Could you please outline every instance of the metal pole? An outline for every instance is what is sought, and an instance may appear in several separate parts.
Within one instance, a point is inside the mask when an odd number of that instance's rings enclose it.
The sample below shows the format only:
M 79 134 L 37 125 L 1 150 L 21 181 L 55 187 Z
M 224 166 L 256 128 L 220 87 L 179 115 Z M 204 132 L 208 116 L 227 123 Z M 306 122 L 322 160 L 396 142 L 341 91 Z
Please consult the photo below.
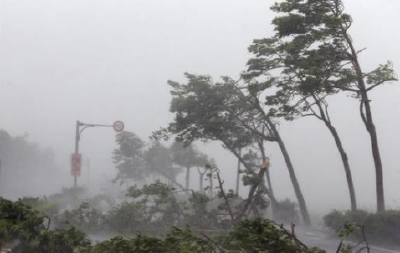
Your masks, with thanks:
M 78 120 L 76 123 L 76 128 L 75 145 L 75 153 L 77 156 L 79 152 L 79 148 L 80 132 L 79 134 L 80 123 Z M 74 187 L 77 187 L 77 174 L 78 173 L 74 172 Z
M 75 145 L 75 154 L 77 158 L 79 154 L 79 146 L 80 136 L 82 131 L 89 127 L 113 127 L 116 132 L 119 132 L 123 131 L 124 127 L 124 125 L 122 121 L 115 121 L 113 125 L 93 124 L 87 124 L 83 123 L 78 120 L 76 122 L 76 126 Z M 77 177 L 78 175 L 76 171 L 74 171 L 74 187 L 77 187 Z M 80 129 L 81 125 L 84 128 Z

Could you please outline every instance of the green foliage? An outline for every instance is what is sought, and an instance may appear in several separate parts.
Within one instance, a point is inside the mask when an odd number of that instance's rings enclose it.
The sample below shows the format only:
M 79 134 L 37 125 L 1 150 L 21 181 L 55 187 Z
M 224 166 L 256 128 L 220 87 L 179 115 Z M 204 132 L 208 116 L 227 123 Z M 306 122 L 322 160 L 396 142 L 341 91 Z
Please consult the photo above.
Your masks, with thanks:
M 288 253 L 307 252 L 325 252 L 314 248 L 309 250 L 308 247 L 292 237 L 290 232 L 268 220 L 257 218 L 242 221 L 234 231 L 230 232 L 228 236 L 224 240 L 224 248 L 227 248 L 231 252 L 274 252 Z
M 208 159 L 207 156 L 199 152 L 195 146 L 193 144 L 185 145 L 182 143 L 178 142 L 174 142 L 171 146 L 172 158 L 173 162 L 178 165 L 184 168 L 201 167 L 208 163 Z
M 120 236 L 114 237 L 109 240 L 104 241 L 99 243 L 94 246 L 83 248 L 78 248 L 76 253 L 159 253 L 166 252 L 162 240 L 156 238 L 150 237 L 144 235 L 138 234 L 134 239 L 128 239 Z
M 288 199 L 284 199 L 283 201 L 278 201 L 276 202 L 276 206 L 274 210 L 274 219 L 280 222 L 285 222 L 298 223 L 300 220 L 297 210 L 297 204 Z
M 175 179 L 177 175 L 181 172 L 181 168 L 173 165 L 173 159 L 172 150 L 164 146 L 159 141 L 153 141 L 149 146 L 137 136 L 133 133 L 129 132 L 120 132 L 116 137 L 118 148 L 114 150 L 113 160 L 118 171 L 116 179 L 114 180 L 123 183 L 127 180 L 131 180 L 140 181 L 145 179 L 150 175 L 161 175 L 177 184 L 175 185 L 181 186 Z
M 171 149 L 162 145 L 159 141 L 154 141 L 150 147 L 147 151 L 145 155 L 145 159 L 147 163 L 147 169 L 152 173 L 158 173 L 171 180 L 178 184 L 175 180 L 176 176 L 181 172 L 181 168 L 174 166 L 173 161 L 173 153 Z
M 49 198 L 44 197 L 44 198 L 23 197 L 22 199 L 19 199 L 22 203 L 33 208 L 34 209 L 47 215 L 51 217 L 54 217 L 59 213 L 60 207 L 58 202 L 50 201 Z
M 88 232 L 93 232 L 101 229 L 104 217 L 100 211 L 99 211 L 87 202 L 82 202 L 78 208 L 71 210 L 67 210 L 62 213 L 58 218 L 60 220 L 60 224 L 66 224 L 64 223 L 70 224 L 78 228 L 83 231 Z
M 73 227 L 69 227 L 66 229 L 48 230 L 44 224 L 45 222 L 45 216 L 40 212 L 35 210 L 31 207 L 24 204 L 21 200 L 14 202 L 0 198 L 0 244 L 13 239 L 18 239 L 22 240 L 23 252 L 32 253 L 52 253 L 57 252 L 68 253 L 72 253 L 75 247 L 82 246 L 88 246 L 90 243 L 85 234 L 77 230 Z
M 188 80 L 188 84 L 182 84 L 171 81 L 168 82 L 172 89 L 171 93 L 173 97 L 171 104 L 170 111 L 176 114 L 174 122 L 169 125 L 168 130 L 171 134 L 176 134 L 176 140 L 186 144 L 196 140 L 217 140 L 222 141 L 226 148 L 235 149 L 247 146 L 253 143 L 253 136 L 250 131 L 243 127 L 235 118 L 231 111 L 238 108 L 237 102 L 244 106 L 243 101 L 240 101 L 233 80 L 225 78 L 223 83 L 213 83 L 212 79 L 208 76 L 198 76 L 185 73 Z
M 339 232 L 344 235 L 342 228 L 347 227 L 353 224 L 364 227 L 366 238 L 372 243 L 384 245 L 400 245 L 400 210 L 391 210 L 374 214 L 359 210 L 359 211 L 354 212 L 349 211 L 345 212 L 333 211 L 324 217 L 324 221 L 326 226 Z M 362 239 L 362 234 L 358 231 L 349 236 L 354 239 Z
M 173 253 L 213 253 L 217 252 L 236 253 L 253 252 L 324 253 L 323 249 L 309 248 L 300 241 L 293 237 L 289 231 L 269 220 L 258 218 L 240 221 L 231 231 L 224 230 L 211 232 L 206 234 L 186 226 L 170 228 L 165 236 L 154 237 L 138 233 L 134 238 L 126 238 L 119 236 L 91 245 L 85 234 L 72 226 L 67 226 L 63 229 L 47 230 L 43 224 L 44 220 L 41 213 L 24 204 L 20 201 L 14 202 L 8 200 L 0 199 L 0 243 L 17 238 L 22 240 L 21 245 L 23 252 L 32 253 L 127 253 L 131 252 L 148 253 L 166 252 Z M 159 183 L 147 186 L 142 189 L 134 189 L 142 193 L 133 195 L 139 200 L 153 195 L 167 197 L 171 189 Z M 204 205 L 209 200 L 206 196 L 199 193 L 194 193 L 190 201 L 194 205 Z M 83 223 L 87 217 L 81 212 L 86 212 L 90 209 L 85 202 L 75 214 L 79 217 L 83 217 Z M 344 235 L 357 230 L 358 226 L 346 225 L 343 231 Z M 126 212 L 124 216 L 133 212 L 138 207 L 120 208 Z M 354 248 L 342 247 L 341 252 L 349 252 Z M 392 217 L 399 214 L 395 212 L 389 214 L 389 220 L 393 222 Z M 126 219 L 124 223 L 136 224 Z M 126 203 L 135 205 L 138 203 Z
M 145 210 L 145 206 L 141 203 L 134 203 L 124 202 L 111 209 L 105 216 L 105 222 L 104 227 L 111 231 L 116 231 L 123 234 L 133 234 L 145 229 L 146 227 Z
M 217 252 L 236 253 L 252 252 L 309 253 L 322 253 L 325 251 L 314 248 L 309 248 L 291 236 L 289 232 L 282 227 L 276 225 L 268 220 L 257 218 L 258 219 L 245 220 L 239 223 L 235 229 L 227 234 L 221 234 L 213 239 L 209 236 L 202 233 L 198 234 L 188 227 L 179 228 L 174 226 L 165 237 L 159 238 L 155 238 L 139 234 L 136 237 L 129 239 L 121 237 L 115 237 L 93 246 L 82 247 L 75 252 L 80 253 L 128 253 L 132 252 L 151 253 L 163 252 L 174 253 L 213 253 Z
M 75 248 L 80 247 L 85 247 L 90 245 L 90 241 L 84 233 L 80 231 L 73 227 L 70 227 L 66 229 L 46 230 L 41 231 L 37 237 L 30 241 L 26 248 L 26 252 L 33 253 L 73 253 Z
M 40 213 L 30 207 L 25 205 L 20 201 L 14 202 L 1 198 L 0 199 L 0 243 L 5 241 L 16 237 L 21 239 L 32 240 L 36 236 L 45 228 L 43 224 L 44 220 L 43 216 L 40 216 Z
M 276 34 L 269 38 L 255 40 L 248 50 L 255 56 L 247 62 L 248 68 L 243 75 L 244 79 L 257 90 L 264 90 L 274 87 L 273 94 L 269 94 L 266 99 L 266 104 L 273 107 L 270 111 L 270 115 L 281 117 L 292 121 L 295 117 L 313 115 L 325 120 L 323 114 L 312 108 L 318 106 L 314 102 L 326 103 L 325 98 L 340 91 L 352 91 L 356 97 L 386 82 L 397 80 L 391 63 L 381 64 L 374 70 L 368 73 L 362 73 L 358 63 L 358 55 L 348 32 L 352 22 L 350 15 L 346 14 L 341 0 L 301 0 L 297 1 L 287 0 L 275 4 L 271 9 L 278 14 L 272 21 Z
M 114 154 L 113 159 L 117 169 L 118 169 L 117 179 L 130 178 L 135 178 L 139 180 L 144 179 L 150 172 L 146 170 L 145 151 L 144 152 L 145 143 L 137 136 L 133 133 L 124 131 L 116 135 L 116 141 L 119 147 L 118 149 L 114 150 Z

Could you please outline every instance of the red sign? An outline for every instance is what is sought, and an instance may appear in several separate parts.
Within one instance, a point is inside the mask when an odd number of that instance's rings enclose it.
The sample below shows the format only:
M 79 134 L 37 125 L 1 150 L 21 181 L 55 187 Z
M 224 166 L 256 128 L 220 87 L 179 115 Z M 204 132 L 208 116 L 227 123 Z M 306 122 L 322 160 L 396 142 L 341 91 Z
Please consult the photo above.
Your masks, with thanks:
M 81 168 L 81 163 L 82 157 L 80 153 L 73 153 L 71 156 L 71 175 L 76 176 L 80 176 Z

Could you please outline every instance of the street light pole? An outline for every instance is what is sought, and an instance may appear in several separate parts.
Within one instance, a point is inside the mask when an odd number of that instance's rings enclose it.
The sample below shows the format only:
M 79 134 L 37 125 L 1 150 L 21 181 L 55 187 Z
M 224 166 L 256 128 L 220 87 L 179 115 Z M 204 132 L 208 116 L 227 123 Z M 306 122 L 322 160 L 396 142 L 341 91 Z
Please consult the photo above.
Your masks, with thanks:
M 79 143 L 81 134 L 86 128 L 91 127 L 113 127 L 113 128 L 116 132 L 120 132 L 123 131 L 124 127 L 124 123 L 121 121 L 116 121 L 111 125 L 91 124 L 86 124 L 77 120 L 76 123 L 75 145 L 75 149 L 74 156 L 75 159 L 79 157 L 80 159 L 79 150 Z M 73 172 L 74 180 L 74 187 L 77 187 L 77 182 L 78 172 L 76 168 L 71 172 Z M 79 158 L 79 170 L 81 161 Z M 72 166 L 74 166 L 72 161 Z
M 75 144 L 75 155 L 78 155 L 79 153 L 79 146 L 80 134 L 79 130 L 80 132 L 80 124 L 81 124 L 78 120 L 76 123 L 76 127 Z M 74 175 L 74 187 L 77 187 L 77 172 L 75 172 Z

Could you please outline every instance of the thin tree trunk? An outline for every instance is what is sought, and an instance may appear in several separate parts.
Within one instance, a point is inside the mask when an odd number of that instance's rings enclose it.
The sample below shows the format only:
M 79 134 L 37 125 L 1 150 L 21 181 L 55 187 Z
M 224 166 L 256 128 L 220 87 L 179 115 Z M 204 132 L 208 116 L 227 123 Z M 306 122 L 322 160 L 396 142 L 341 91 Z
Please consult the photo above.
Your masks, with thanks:
M 324 122 L 327 128 L 328 128 L 332 135 L 335 141 L 336 146 L 340 154 L 343 165 L 345 171 L 346 177 L 349 193 L 350 198 L 351 210 L 353 211 L 357 210 L 357 205 L 356 196 L 353 183 L 351 170 L 349 165 L 347 153 L 345 151 L 340 138 L 337 132 L 335 127 L 331 123 L 327 108 L 325 105 L 325 111 L 324 109 L 319 98 L 315 96 L 313 96 L 316 105 L 317 105 L 320 112 L 320 115 L 318 116 L 314 114 L 317 118 Z
M 373 121 L 371 108 L 370 105 L 370 101 L 368 97 L 368 92 L 364 80 L 363 75 L 360 64 L 358 60 L 357 52 L 354 47 L 353 43 L 346 30 L 342 26 L 342 32 L 344 37 L 350 48 L 352 57 L 351 61 L 355 70 L 357 77 L 357 82 L 361 97 L 360 112 L 363 121 L 368 132 L 370 136 L 371 145 L 372 153 L 374 161 L 376 178 L 376 188 L 377 208 L 377 212 L 381 212 L 385 211 L 384 189 L 383 186 L 383 169 L 382 162 L 379 149 L 378 141 L 376 129 Z
M 268 167 L 265 173 L 268 187 L 271 195 L 275 198 L 274 195 L 269 171 L 269 167 Z M 265 154 L 265 150 L 264 148 L 263 141 L 258 142 L 259 146 L 263 162 L 264 164 L 267 160 L 267 158 Z
M 372 152 L 373 157 L 374 161 L 376 178 L 376 186 L 377 208 L 377 212 L 381 212 L 385 211 L 384 189 L 383 186 L 383 168 L 379 149 L 376 129 L 372 119 L 372 115 L 370 105 L 367 94 L 363 95 L 367 101 L 361 102 L 365 104 L 364 105 L 366 113 L 366 121 L 364 121 L 368 132 L 370 136 Z
M 350 197 L 351 208 L 352 212 L 357 210 L 357 205 L 356 196 L 353 183 L 351 170 L 349 165 L 348 158 L 347 154 L 344 149 L 342 143 L 338 134 L 336 130 L 330 123 L 326 122 L 325 123 L 334 138 L 336 145 L 341 157 L 346 176 L 349 193 Z
M 306 203 L 303 195 L 293 167 L 290 157 L 283 141 L 281 138 L 279 133 L 276 128 L 274 123 L 269 119 L 267 117 L 267 121 L 278 143 L 286 164 L 288 169 L 291 181 L 294 188 L 295 194 L 298 201 L 301 214 L 304 222 L 307 226 L 311 225 L 311 222 Z
M 190 167 L 186 167 L 186 186 L 185 184 L 186 190 L 189 190 L 190 178 Z
M 267 124 L 264 124 L 267 128 L 274 136 L 275 139 L 278 143 L 286 164 L 289 172 L 290 177 L 295 193 L 297 199 L 299 204 L 301 214 L 304 222 L 307 226 L 311 225 L 311 222 L 309 214 L 306 203 L 299 184 L 289 155 L 283 141 L 280 136 L 279 131 L 277 130 L 275 125 L 263 109 L 260 104 L 260 102 L 257 96 L 252 96 L 255 100 L 254 104 L 256 108 L 264 118 Z
M 239 197 L 239 193 L 240 179 L 240 169 L 241 163 L 239 159 L 238 158 L 237 171 L 236 186 L 236 193 Z M 241 149 L 239 149 L 239 155 L 241 155 Z

